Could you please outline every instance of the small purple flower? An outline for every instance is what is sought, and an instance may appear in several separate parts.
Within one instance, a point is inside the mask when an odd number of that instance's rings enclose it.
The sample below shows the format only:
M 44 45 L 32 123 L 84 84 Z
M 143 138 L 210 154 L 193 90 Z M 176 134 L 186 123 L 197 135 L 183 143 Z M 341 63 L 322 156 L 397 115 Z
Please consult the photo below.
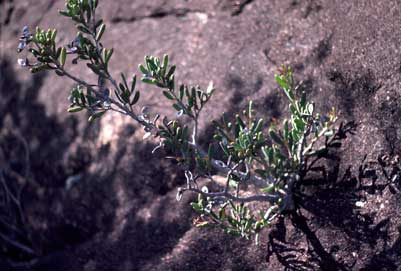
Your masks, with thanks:
M 222 168 L 226 168 L 227 166 L 224 162 L 220 160 L 216 160 L 215 163 L 216 164 L 218 164 L 216 165 Z
M 77 36 L 68 46 L 67 44 L 68 49 L 67 47 L 67 53 L 72 54 L 77 53 L 80 47 L 81 41 L 81 40 L 80 36 Z
M 77 52 L 78 50 L 78 48 L 76 47 L 71 47 L 69 45 L 66 51 L 68 54 L 73 54 Z
M 17 48 L 17 52 L 19 53 L 24 50 L 29 43 L 32 39 L 32 35 L 29 30 L 28 27 L 29 26 L 24 26 L 22 30 L 22 34 L 19 40 L 20 41 Z
M 222 143 L 225 147 L 228 143 L 228 142 L 226 137 L 224 137 L 223 136 Z
M 25 40 L 21 40 L 19 44 L 18 45 L 17 49 L 18 53 L 19 53 L 25 49 L 27 45 L 26 41 Z
M 24 37 L 30 37 L 32 35 L 29 30 L 28 26 L 25 25 L 22 30 L 22 33 Z
M 21 59 L 17 59 L 19 60 L 17 61 L 20 66 L 24 67 L 29 66 L 29 62 L 27 58 L 19 58 Z
M 176 117 L 179 118 L 183 115 L 184 112 L 182 108 L 181 110 L 176 113 Z

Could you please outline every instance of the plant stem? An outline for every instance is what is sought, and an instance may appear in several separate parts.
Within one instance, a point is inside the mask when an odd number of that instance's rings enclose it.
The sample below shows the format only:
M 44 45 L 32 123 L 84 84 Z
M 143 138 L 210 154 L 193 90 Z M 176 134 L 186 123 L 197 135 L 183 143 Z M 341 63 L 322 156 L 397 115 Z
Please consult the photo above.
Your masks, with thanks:
M 222 192 L 210 192 L 206 193 L 199 189 L 195 188 L 185 188 L 184 190 L 190 191 L 194 192 L 199 193 L 206 197 L 217 198 L 221 197 L 229 199 L 233 201 L 246 203 L 249 202 L 259 201 L 263 202 L 267 202 L 276 203 L 277 201 L 280 197 L 279 195 L 257 195 L 246 197 L 238 197 L 224 191 Z

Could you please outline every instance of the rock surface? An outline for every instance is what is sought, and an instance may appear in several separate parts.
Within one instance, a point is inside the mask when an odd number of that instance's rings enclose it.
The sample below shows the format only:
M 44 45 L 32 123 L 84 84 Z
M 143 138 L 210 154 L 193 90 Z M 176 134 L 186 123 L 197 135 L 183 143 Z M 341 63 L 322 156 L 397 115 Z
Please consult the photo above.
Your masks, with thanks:
M 41 257 L 34 270 L 273 270 L 397 270 L 401 264 L 401 245 L 400 192 L 393 193 L 376 162 L 379 156 L 395 157 L 401 153 L 401 3 L 397 0 L 362 1 L 322 0 L 202 0 L 100 1 L 100 13 L 108 24 L 104 44 L 116 50 L 111 65 L 112 72 L 138 73 L 137 67 L 145 55 L 161 55 L 166 52 L 177 65 L 178 81 L 205 86 L 212 80 L 218 91 L 204 113 L 201 125 L 204 137 L 210 136 L 209 120 L 216 118 L 224 111 L 232 114 L 243 108 L 249 100 L 254 100 L 258 111 L 266 119 L 287 117 L 286 103 L 272 78 L 280 64 L 291 64 L 297 78 L 320 109 L 327 112 L 333 106 L 338 109 L 341 121 L 356 123 L 356 134 L 349 137 L 326 165 L 327 175 L 322 185 L 316 183 L 309 188 L 300 209 L 301 215 L 281 219 L 273 228 L 263 234 L 260 245 L 226 236 L 217 229 L 201 230 L 192 227 L 190 221 L 194 216 L 186 202 L 175 202 L 176 188 L 183 182 L 182 173 L 173 170 L 174 166 L 149 153 L 153 145 L 139 141 L 144 133 L 126 118 L 112 113 L 93 125 L 88 125 L 83 114 L 70 116 L 66 112 L 69 81 L 51 74 L 32 76 L 17 66 L 16 45 L 22 25 L 49 27 L 54 26 L 59 30 L 61 43 L 68 43 L 74 36 L 74 28 L 68 20 L 57 15 L 57 9 L 63 8 L 64 0 L 2 0 L 0 4 L 0 127 L 3 152 L 8 154 L 7 142 L 12 142 L 12 131 L 16 131 L 28 141 L 31 160 L 31 169 L 25 207 L 37 236 L 36 244 Z M 142 105 L 149 105 L 154 111 L 172 115 L 170 108 L 155 90 L 141 84 Z M 70 190 L 63 189 L 70 176 L 81 176 L 79 182 Z M 363 174 L 367 165 L 377 171 L 377 183 Z M 90 75 L 84 68 L 73 68 L 82 78 Z

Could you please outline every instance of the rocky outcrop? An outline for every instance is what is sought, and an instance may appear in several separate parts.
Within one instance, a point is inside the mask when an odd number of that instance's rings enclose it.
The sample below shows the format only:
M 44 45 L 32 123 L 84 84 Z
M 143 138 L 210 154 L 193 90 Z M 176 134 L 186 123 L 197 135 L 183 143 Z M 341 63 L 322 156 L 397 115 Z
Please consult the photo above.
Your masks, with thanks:
M 46 205 L 59 206 L 58 213 L 37 202 L 43 195 L 31 195 L 26 200 L 35 207 L 27 208 L 38 232 L 51 233 L 53 240 L 39 240 L 42 255 L 49 254 L 39 270 L 63 270 L 267 270 L 317 270 L 377 270 L 381 266 L 393 271 L 401 263 L 399 206 L 400 194 L 391 192 L 377 164 L 378 157 L 401 155 L 401 27 L 400 23 L 401 7 L 399 1 L 249 0 L 204 0 L 100 1 L 100 12 L 107 24 L 104 44 L 115 49 L 110 69 L 115 72 L 136 73 L 144 55 L 168 53 L 177 67 L 178 81 L 206 86 L 211 79 L 217 88 L 215 96 L 205 111 L 201 126 L 204 137 L 210 136 L 209 121 L 224 112 L 236 113 L 252 99 L 259 113 L 267 119 L 285 117 L 287 106 L 273 79 L 276 70 L 282 63 L 291 65 L 297 78 L 320 109 L 328 112 L 332 106 L 337 107 L 341 121 L 356 123 L 355 134 L 348 138 L 327 164 L 324 186 L 316 183 L 307 189 L 301 210 L 307 221 L 300 217 L 283 219 L 262 237 L 261 245 L 228 237 L 216 230 L 198 230 L 190 226 L 191 213 L 188 206 L 174 201 L 175 189 L 182 180 L 167 162 L 147 154 L 152 144 L 137 143 L 143 133 L 126 118 L 111 114 L 95 125 L 88 126 L 83 115 L 66 116 L 68 89 L 72 83 L 51 74 L 33 77 L 17 66 L 16 45 L 22 25 L 49 27 L 54 26 L 59 29 L 59 42 L 66 43 L 73 39 L 75 31 L 68 20 L 57 15 L 57 9 L 63 8 L 64 0 L 2 0 L 0 4 L 1 37 L 0 44 L 0 124 L 3 131 L 15 129 L 25 135 L 31 152 L 33 188 L 26 193 L 39 189 L 48 197 Z M 152 110 L 167 114 L 173 113 L 156 90 L 140 84 L 142 95 L 141 105 L 150 105 Z M 42 225 L 70 225 L 72 235 L 82 236 L 75 242 L 63 241 L 63 231 L 46 228 Z M 82 180 L 72 191 L 64 191 L 65 180 L 78 174 Z M 367 167 L 377 170 L 377 183 L 363 173 Z M 66 217 L 73 222 L 48 222 L 48 213 L 59 218 Z M 51 254 L 57 249 L 66 260 L 53 262 Z M 74 71 L 82 77 L 91 76 L 84 68 L 74 67 Z M 356 200 L 367 203 L 361 210 L 355 207 Z M 80 215 L 73 213 L 79 204 Z

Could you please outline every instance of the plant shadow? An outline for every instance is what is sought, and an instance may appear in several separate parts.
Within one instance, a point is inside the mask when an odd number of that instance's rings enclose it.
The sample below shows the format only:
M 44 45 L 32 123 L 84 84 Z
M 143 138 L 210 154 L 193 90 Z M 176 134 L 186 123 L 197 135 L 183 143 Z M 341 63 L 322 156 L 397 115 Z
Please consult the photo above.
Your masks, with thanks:
M 297 210 L 289 214 L 290 220 L 298 238 L 306 238 L 307 248 L 299 248 L 288 242 L 292 237 L 287 234 L 283 219 L 275 226 L 269 236 L 267 260 L 274 254 L 280 263 L 288 270 L 334 270 L 354 270 L 358 260 L 348 255 L 341 254 L 340 247 L 349 246 L 354 251 L 358 251 L 366 246 L 378 252 L 368 262 L 364 262 L 359 270 L 396 270 L 396 258 L 400 256 L 400 236 L 391 246 L 390 229 L 392 218 L 388 217 L 377 217 L 376 211 L 370 210 L 363 212 L 357 207 L 366 194 L 381 195 L 388 186 L 390 190 L 395 186 L 399 187 L 400 183 L 395 184 L 389 181 L 394 176 L 398 176 L 400 171 L 399 167 L 393 167 L 390 177 L 383 173 L 383 168 L 376 163 L 375 168 L 364 160 L 359 161 L 359 173 L 353 174 L 348 167 L 342 176 L 339 172 L 341 161 L 340 155 L 335 151 L 325 156 L 326 162 L 318 164 L 305 177 L 296 198 Z M 327 236 L 318 233 L 320 228 L 332 232 L 339 232 L 338 240 L 333 243 L 328 242 Z M 329 233 L 329 240 L 335 237 Z M 339 253 L 343 257 L 337 257 Z
M 92 125 L 88 124 L 79 127 L 78 119 L 71 114 L 62 120 L 53 115 L 49 115 L 39 98 L 47 73 L 34 74 L 28 83 L 21 83 L 15 74 L 14 67 L 5 56 L 0 62 L 0 129 L 0 172 L 3 185 L 0 192 L 0 199 L 2 203 L 0 207 L 0 232 L 4 238 L 0 238 L 0 247 L 4 253 L 0 262 L 7 266 L 15 262 L 23 262 L 38 258 L 58 250 L 78 244 L 90 239 L 99 229 L 99 224 L 93 223 L 100 216 L 99 212 L 88 212 L 88 205 L 84 203 L 88 199 L 77 198 L 75 187 L 70 191 L 66 188 L 68 180 L 72 177 L 81 180 L 89 176 L 88 168 L 94 159 L 88 149 L 88 143 L 75 148 L 74 142 L 80 137 L 85 141 L 92 142 L 97 136 L 100 128 L 99 124 Z M 13 195 L 17 196 L 21 211 L 19 212 L 16 204 L 6 201 Z M 14 244 L 19 244 L 29 248 L 33 253 L 27 253 Z M 79 128 L 83 128 L 83 132 L 79 132 Z

